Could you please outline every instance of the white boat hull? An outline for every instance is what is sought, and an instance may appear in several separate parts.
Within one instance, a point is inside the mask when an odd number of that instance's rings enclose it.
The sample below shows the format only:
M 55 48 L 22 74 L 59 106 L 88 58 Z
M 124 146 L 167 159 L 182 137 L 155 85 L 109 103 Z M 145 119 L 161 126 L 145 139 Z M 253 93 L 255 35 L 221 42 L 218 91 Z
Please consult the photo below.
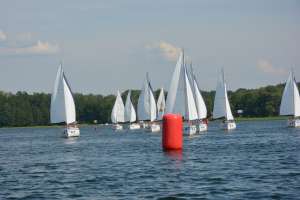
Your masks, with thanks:
M 119 124 L 114 124 L 113 126 L 113 130 L 117 131 L 122 130 L 123 130 L 123 126 Z
M 208 127 L 209 126 L 205 123 L 201 122 L 198 124 L 198 131 L 201 132 L 207 131 Z
M 131 123 L 133 124 L 129 124 L 128 129 L 131 130 L 135 130 L 140 129 L 140 125 L 136 123 Z
M 161 129 L 159 124 L 154 123 L 154 124 L 149 125 L 149 128 L 148 126 L 147 131 L 152 132 L 159 132 Z
M 234 122 L 227 122 L 223 123 L 223 129 L 226 130 L 231 130 L 236 129 L 236 123 Z
M 149 124 L 146 122 L 142 122 L 140 125 L 141 128 L 145 129 L 149 127 Z
M 188 136 L 195 135 L 197 132 L 197 126 L 195 125 L 185 125 L 184 128 L 184 135 Z
M 300 119 L 289 119 L 287 123 L 288 125 L 288 127 L 300 127 Z
M 63 133 L 64 137 L 68 138 L 71 137 L 79 137 L 80 135 L 80 131 L 78 127 L 69 127 L 65 128 L 65 129 Z

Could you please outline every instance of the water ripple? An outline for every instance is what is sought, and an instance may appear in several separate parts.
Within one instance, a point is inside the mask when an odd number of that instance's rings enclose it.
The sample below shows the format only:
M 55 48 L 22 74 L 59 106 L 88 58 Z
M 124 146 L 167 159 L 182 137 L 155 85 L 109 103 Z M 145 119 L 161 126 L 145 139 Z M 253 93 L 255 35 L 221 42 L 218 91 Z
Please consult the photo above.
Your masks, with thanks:
M 0 199 L 297 199 L 300 195 L 300 129 L 286 129 L 284 121 L 271 121 L 267 122 L 242 122 L 238 124 L 238 129 L 226 134 L 219 130 L 219 125 L 215 123 L 210 123 L 210 130 L 205 134 L 195 137 L 184 139 L 184 151 L 163 152 L 161 148 L 161 135 L 138 132 L 113 133 L 109 128 L 103 127 L 96 130 L 92 127 L 85 127 L 81 129 L 81 137 L 74 139 L 65 139 L 60 137 L 61 132 L 60 128 L 25 128 L 0 129 Z

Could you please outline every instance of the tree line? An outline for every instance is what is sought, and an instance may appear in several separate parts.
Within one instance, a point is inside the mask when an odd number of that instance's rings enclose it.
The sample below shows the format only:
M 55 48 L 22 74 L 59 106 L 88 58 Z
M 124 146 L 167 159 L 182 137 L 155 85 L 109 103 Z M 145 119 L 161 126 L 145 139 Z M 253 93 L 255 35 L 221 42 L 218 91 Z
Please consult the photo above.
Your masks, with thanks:
M 0 90 L 0 126 L 22 126 L 45 125 L 49 125 L 50 115 L 50 110 L 51 94 L 37 93 L 29 94 L 25 92 L 10 93 L 2 92 Z M 279 112 L 279 108 L 284 85 L 279 83 L 278 85 L 262 87 L 257 89 L 239 89 L 235 91 L 229 91 L 228 94 L 232 110 L 234 115 L 237 116 L 236 110 L 243 110 L 243 117 L 258 117 L 277 116 Z M 106 95 L 108 96 L 89 94 L 87 95 L 76 93 L 74 97 L 76 107 L 77 119 L 80 123 L 93 123 L 95 119 L 99 123 L 109 123 L 111 111 L 115 100 L 115 95 Z M 209 116 L 211 116 L 215 91 L 202 91 L 202 94 L 207 106 Z M 140 91 L 138 90 L 132 90 L 131 98 L 134 105 L 137 105 L 138 98 Z M 124 103 L 128 92 L 128 91 L 122 93 Z M 159 89 L 155 93 L 157 100 L 159 93 Z

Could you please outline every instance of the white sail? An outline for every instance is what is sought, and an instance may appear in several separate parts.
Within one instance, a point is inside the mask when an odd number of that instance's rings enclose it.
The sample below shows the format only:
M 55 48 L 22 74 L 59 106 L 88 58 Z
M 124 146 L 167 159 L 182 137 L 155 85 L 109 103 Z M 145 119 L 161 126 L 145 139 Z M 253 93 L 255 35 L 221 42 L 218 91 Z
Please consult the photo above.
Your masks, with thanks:
M 166 113 L 174 113 L 181 114 L 187 120 L 193 120 L 198 118 L 197 113 L 195 102 L 193 95 L 193 93 L 190 82 L 188 76 L 186 68 L 184 64 L 184 56 L 183 52 L 181 52 L 177 63 L 174 71 L 170 87 L 167 98 L 166 107 Z
M 199 86 L 195 77 L 194 75 L 193 77 L 194 87 L 194 91 L 195 101 L 197 109 L 198 117 L 199 119 L 203 119 L 207 118 L 207 109 L 203 98 L 200 91 Z
M 220 118 L 225 117 L 226 120 L 234 120 L 231 110 L 227 94 L 227 90 L 225 81 L 224 80 L 224 74 L 222 70 L 222 75 L 217 84 L 216 92 L 214 102 L 213 114 L 213 118 L 216 119 Z
M 138 100 L 137 109 L 138 119 L 141 120 L 149 120 L 150 105 L 148 99 L 149 101 L 148 82 L 146 78 L 143 85 L 143 89 L 142 87 L 141 92 Z
M 166 104 L 166 113 L 176 113 L 183 114 L 184 117 L 185 109 L 185 98 L 184 79 L 184 74 L 183 65 L 184 63 L 183 52 L 181 52 L 174 71 L 173 74 L 170 86 L 167 97 Z
M 136 121 L 136 113 L 133 105 L 131 101 L 131 91 L 129 91 L 127 95 L 125 106 L 125 122 L 132 122 Z
M 117 95 L 116 98 L 112 111 L 111 115 L 111 119 L 112 123 L 124 122 L 124 106 L 121 95 L 119 91 L 117 91 Z
M 188 77 L 187 70 L 185 67 L 184 72 L 184 78 L 185 84 L 184 89 L 185 87 L 185 104 L 186 106 L 185 111 L 185 115 L 184 115 L 186 120 L 193 120 L 198 119 L 197 109 L 196 106 L 194 98 L 193 93 L 190 82 Z
M 191 83 L 191 85 L 193 92 L 196 106 L 197 110 L 198 117 L 199 119 L 203 119 L 207 118 L 207 109 L 203 98 L 201 94 L 199 85 L 194 74 L 194 70 L 193 69 L 192 64 L 191 62 L 189 70 L 186 72 L 188 72 L 188 76 Z
M 146 78 L 144 82 L 143 88 L 141 90 L 140 96 L 139 96 L 137 109 L 138 113 L 138 119 L 141 120 L 147 120 L 154 121 L 156 118 L 157 113 L 156 104 L 154 96 L 149 79 L 147 74 Z
M 160 120 L 161 120 L 163 116 L 165 111 L 165 107 L 166 105 L 164 92 L 163 88 L 161 88 L 159 96 L 157 102 L 158 118 Z
M 149 96 L 150 112 L 150 121 L 155 121 L 157 118 L 157 108 L 155 99 L 152 87 L 151 86 L 150 81 L 148 77 L 149 76 L 147 76 L 149 92 Z
M 226 110 L 226 114 L 225 118 L 228 120 L 234 120 L 234 118 L 232 114 L 231 107 L 230 109 L 230 104 L 228 99 L 227 90 L 227 86 L 225 82 L 224 81 L 225 95 L 225 102 Z
M 299 117 L 300 115 L 300 97 L 299 92 L 295 79 L 294 80 L 294 87 L 295 101 L 294 100 L 295 106 L 295 110 L 294 117 Z
M 57 123 L 64 122 L 68 124 L 72 123 L 76 121 L 76 116 L 75 105 L 70 87 L 62 69 L 62 65 L 60 65 L 57 74 L 54 87 L 54 90 L 51 97 L 50 119 L 51 123 Z
M 291 115 L 295 117 L 299 117 L 300 115 L 300 100 L 299 91 L 294 77 L 293 72 L 291 72 L 285 86 L 281 101 L 280 110 L 280 115 Z

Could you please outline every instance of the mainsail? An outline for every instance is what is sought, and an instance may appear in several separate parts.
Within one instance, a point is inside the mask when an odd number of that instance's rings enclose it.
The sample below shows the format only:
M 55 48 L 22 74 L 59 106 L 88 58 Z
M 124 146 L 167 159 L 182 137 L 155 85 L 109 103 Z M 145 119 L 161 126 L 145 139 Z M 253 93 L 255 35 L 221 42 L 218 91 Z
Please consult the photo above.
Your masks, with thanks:
M 167 97 L 166 104 L 166 113 L 184 113 L 185 111 L 185 103 L 184 105 L 185 99 L 184 90 L 183 85 L 184 87 L 183 75 L 180 74 L 184 74 L 183 69 L 183 52 L 181 52 L 174 71 L 173 74 L 170 86 Z M 179 83 L 183 82 L 182 83 L 182 84 Z
M 234 120 L 231 110 L 227 94 L 227 90 L 226 85 L 224 78 L 224 73 L 222 69 L 222 74 L 217 84 L 216 92 L 214 102 L 213 114 L 213 118 L 216 119 L 220 118 L 225 117 L 226 120 Z
M 187 120 L 194 120 L 198 118 L 197 113 L 194 97 L 187 71 L 184 61 L 184 56 L 183 52 L 181 52 L 173 74 L 167 98 L 166 109 L 166 113 L 174 113 L 181 114 Z
M 132 122 L 136 121 L 136 113 L 133 105 L 131 101 L 131 91 L 129 91 L 127 95 L 125 106 L 125 122 Z
M 111 119 L 112 123 L 124 122 L 124 106 L 121 95 L 119 91 L 117 91 L 117 95 L 116 98 L 112 111 L 111 115 Z
M 191 84 L 192 89 L 194 96 L 196 106 L 197 110 L 197 114 L 199 119 L 203 119 L 207 118 L 207 109 L 203 98 L 201 94 L 199 85 L 193 70 L 192 64 L 191 62 L 189 69 L 188 71 L 187 69 L 189 79 Z
M 291 71 L 288 79 L 285 86 L 281 101 L 280 110 L 280 115 L 288 115 L 296 117 L 299 117 L 300 115 L 300 99 L 299 92 L 294 76 L 293 72 Z
M 75 105 L 71 89 L 63 70 L 62 65 L 60 65 L 58 69 L 53 92 L 51 98 L 50 119 L 51 123 L 57 123 L 64 122 L 68 124 L 76 122 L 76 116 Z
M 165 107 L 166 105 L 164 92 L 163 88 L 161 88 L 159 96 L 157 102 L 158 118 L 159 119 L 161 120 L 163 116 L 165 111 Z
M 199 86 L 195 76 L 193 76 L 194 87 L 194 91 L 195 101 L 197 109 L 198 117 L 199 119 L 203 119 L 207 118 L 207 109 L 203 98 L 201 94 Z
M 156 119 L 157 113 L 156 104 L 154 96 L 150 82 L 148 75 L 148 73 L 144 82 L 143 88 L 141 90 L 140 96 L 139 96 L 137 109 L 138 113 L 138 119 L 141 120 L 148 120 L 153 121 Z
M 198 119 L 197 110 L 193 94 L 193 92 L 188 76 L 187 70 L 188 69 L 184 68 L 184 77 L 185 85 L 184 83 L 185 93 L 185 103 L 186 107 L 185 111 L 185 115 L 184 115 L 186 120 L 193 120 Z

